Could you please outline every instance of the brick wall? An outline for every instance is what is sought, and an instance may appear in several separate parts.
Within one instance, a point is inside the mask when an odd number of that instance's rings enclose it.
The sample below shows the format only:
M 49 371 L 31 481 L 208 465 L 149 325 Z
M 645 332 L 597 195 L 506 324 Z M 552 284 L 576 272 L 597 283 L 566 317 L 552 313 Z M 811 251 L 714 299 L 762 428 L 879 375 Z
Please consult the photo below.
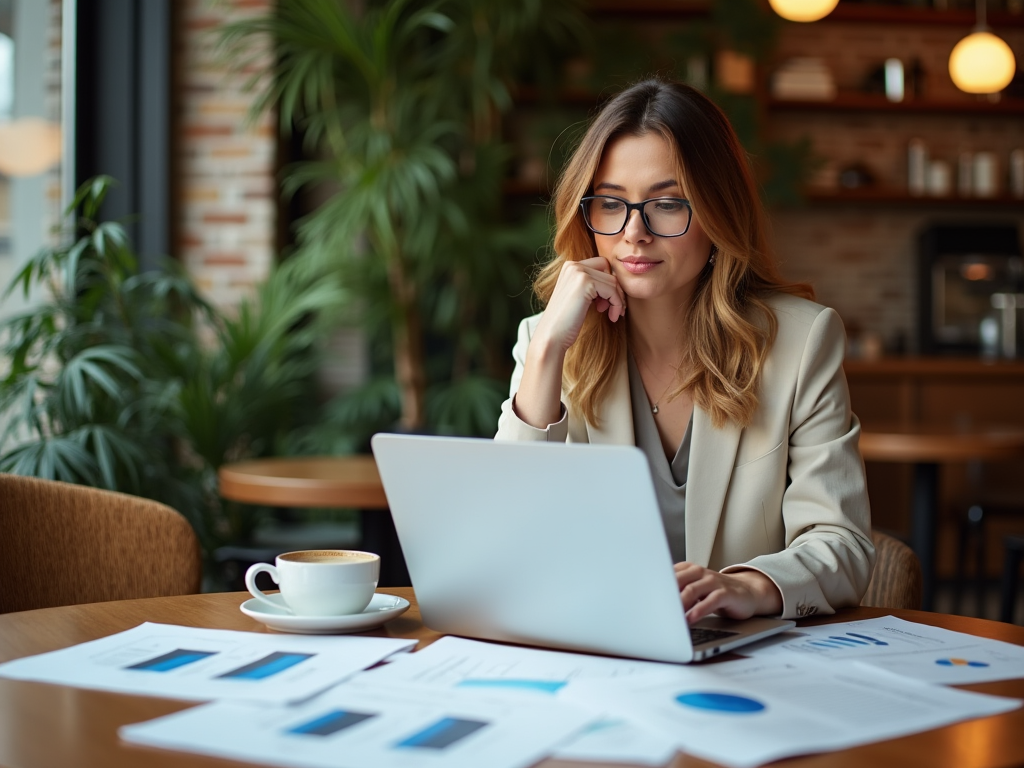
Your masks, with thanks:
M 1024 203 L 934 202 L 892 203 L 811 203 L 802 208 L 773 211 L 775 243 L 787 277 L 813 282 L 821 302 L 837 309 L 854 336 L 865 331 L 879 335 L 891 346 L 901 337 L 912 345 L 915 337 L 916 234 L 931 222 L 1006 220 L 1016 221 L 1024 233 Z M 770 137 L 787 141 L 810 136 L 816 154 L 823 162 L 813 181 L 818 188 L 835 189 L 840 169 L 858 162 L 866 166 L 883 188 L 907 189 L 907 145 L 912 137 L 924 139 L 931 157 L 948 161 L 955 173 L 959 152 L 994 151 L 998 157 L 1001 186 L 1005 195 L 1009 151 L 1024 147 L 1024 115 L 980 115 L 976 113 L 922 114 L 895 112 L 830 112 L 775 110 L 768 115 Z M 979 98 L 958 91 L 949 78 L 947 63 L 950 50 L 970 30 L 944 26 L 832 23 L 825 21 L 807 25 L 787 24 L 780 39 L 778 62 L 793 56 L 818 56 L 828 64 L 840 91 L 858 90 L 869 71 L 890 56 L 901 58 L 906 66 L 917 56 L 926 72 L 923 98 L 932 101 L 959 101 L 969 105 Z M 1015 27 L 995 30 L 1013 47 L 1019 63 L 1024 62 L 1024 29 Z
M 6 287 L 28 259 L 41 248 L 59 245 L 59 236 L 54 229 L 60 222 L 63 205 L 61 180 L 62 160 L 37 177 L 18 179 L 0 177 L 0 235 L 5 241 L 0 248 L 0 291 Z M 27 101 L 34 106 L 29 111 L 30 116 L 43 118 L 56 125 L 61 125 L 62 0 L 48 0 L 45 6 L 44 48 L 36 49 L 33 44 L 15 38 L 14 45 L 29 53 L 30 64 L 40 75 L 41 93 L 28 94 Z M 0 316 L 7 316 L 23 311 L 38 299 L 35 295 L 26 301 L 19 289 L 0 301 Z M 18 210 L 12 210 L 16 198 L 20 198 Z M 27 95 L 22 94 L 15 99 L 24 103 Z
M 48 7 L 48 19 L 47 44 L 45 58 L 46 118 L 59 126 L 62 120 L 61 102 L 62 98 L 62 0 L 50 0 Z M 47 205 L 47 214 L 44 222 L 46 242 L 50 245 L 58 244 L 59 235 L 53 229 L 59 224 L 64 204 L 70 201 L 73 191 L 69 190 L 62 195 L 62 163 L 59 162 L 46 173 L 45 190 Z
M 241 89 L 247 75 L 232 72 L 216 57 L 214 29 L 230 20 L 266 11 L 272 0 L 182 0 L 180 14 L 178 159 L 180 256 L 212 301 L 229 307 L 266 274 L 274 256 L 275 221 L 274 126 L 270 117 L 245 127 L 251 96 Z M 916 233 L 931 221 L 1012 218 L 1024 226 L 1024 205 L 995 207 L 918 204 L 898 207 L 866 203 L 810 206 L 773 212 L 776 247 L 788 278 L 812 281 L 822 302 L 836 308 L 852 331 L 878 333 L 891 345 L 900 337 L 912 344 L 914 338 Z M 932 156 L 946 159 L 953 167 L 960 151 L 995 150 L 1004 174 L 1009 150 L 1024 146 L 1024 121 L 1021 117 L 887 113 L 827 113 L 776 111 L 769 114 L 770 137 L 790 140 L 808 135 L 823 163 L 814 181 L 821 187 L 834 187 L 839 168 L 862 161 L 885 187 L 906 188 L 906 145 L 912 137 L 924 138 Z M 931 100 L 974 100 L 954 87 L 945 69 L 950 49 L 968 31 L 957 27 L 826 23 L 786 26 L 780 41 L 778 60 L 794 56 L 821 56 L 829 65 L 841 90 L 857 90 L 869 70 L 887 57 L 920 58 L 926 73 L 925 96 Z M 1024 62 L 1024 28 L 997 29 Z
M 264 13 L 273 5 L 271 0 L 180 0 L 176 60 L 178 83 L 176 173 L 178 188 L 177 254 L 208 298 L 221 307 L 233 306 L 266 276 L 274 258 L 276 225 L 275 126 L 273 117 L 265 116 L 253 125 L 246 120 L 254 96 L 243 89 L 249 73 L 233 71 L 218 52 L 216 30 L 225 23 Z

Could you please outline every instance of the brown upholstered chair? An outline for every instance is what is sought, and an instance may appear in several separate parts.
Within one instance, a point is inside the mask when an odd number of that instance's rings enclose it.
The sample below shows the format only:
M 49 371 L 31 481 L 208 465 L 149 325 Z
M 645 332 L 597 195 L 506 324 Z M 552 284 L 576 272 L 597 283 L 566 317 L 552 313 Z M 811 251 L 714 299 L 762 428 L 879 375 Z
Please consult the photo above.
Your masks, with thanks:
M 151 500 L 76 485 L 0 473 L 0 613 L 83 603 L 198 593 L 201 579 L 201 560 L 198 539 L 187 520 L 172 508 Z
M 921 610 L 922 597 L 922 570 L 917 556 L 909 547 L 892 536 L 876 531 L 872 531 L 872 537 L 876 550 L 876 564 L 866 592 L 861 602 L 862 606 Z

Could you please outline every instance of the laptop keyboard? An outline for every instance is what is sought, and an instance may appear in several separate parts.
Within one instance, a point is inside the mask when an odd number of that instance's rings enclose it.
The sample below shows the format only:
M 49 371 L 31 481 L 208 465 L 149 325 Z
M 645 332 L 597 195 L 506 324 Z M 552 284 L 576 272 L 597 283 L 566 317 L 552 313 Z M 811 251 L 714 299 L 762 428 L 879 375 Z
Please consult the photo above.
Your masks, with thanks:
M 698 627 L 691 627 L 690 632 L 692 645 L 696 646 L 724 639 L 733 636 L 739 635 L 740 632 L 735 631 L 711 629 Z

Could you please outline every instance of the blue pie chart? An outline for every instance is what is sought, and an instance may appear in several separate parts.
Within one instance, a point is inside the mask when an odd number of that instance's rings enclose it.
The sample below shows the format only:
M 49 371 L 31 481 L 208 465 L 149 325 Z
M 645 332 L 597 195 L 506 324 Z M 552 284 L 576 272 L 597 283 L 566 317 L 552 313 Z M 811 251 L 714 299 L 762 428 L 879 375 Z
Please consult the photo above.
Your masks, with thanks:
M 763 703 L 751 698 L 730 694 L 711 692 L 691 692 L 678 695 L 675 700 L 682 705 L 699 710 L 733 714 L 750 714 L 763 711 L 766 707 Z

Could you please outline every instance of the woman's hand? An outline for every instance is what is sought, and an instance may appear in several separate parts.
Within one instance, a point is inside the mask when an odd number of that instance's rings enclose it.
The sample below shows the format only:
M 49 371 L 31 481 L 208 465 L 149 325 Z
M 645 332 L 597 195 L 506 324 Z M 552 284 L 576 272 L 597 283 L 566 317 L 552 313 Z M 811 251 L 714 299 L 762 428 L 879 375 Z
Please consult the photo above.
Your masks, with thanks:
M 674 566 L 681 598 L 688 623 L 693 624 L 712 613 L 731 619 L 745 619 L 757 615 L 779 614 L 783 608 L 782 597 L 776 585 L 766 576 L 758 571 L 746 570 L 724 574 L 687 562 L 680 562 Z
M 555 287 L 533 336 L 533 340 L 539 340 L 564 353 L 576 340 L 591 305 L 599 312 L 607 312 L 609 321 L 615 322 L 626 313 L 626 298 L 616 278 L 612 275 L 607 261 L 600 256 L 578 261 L 568 261 L 563 264 Z
M 609 320 L 616 322 L 626 311 L 625 295 L 604 258 L 595 257 L 577 262 L 569 261 L 563 264 L 552 295 L 532 336 L 525 360 L 523 376 L 513 404 L 514 412 L 525 422 L 541 430 L 560 419 L 560 400 L 564 359 L 567 351 L 577 339 L 591 305 L 599 312 L 607 312 Z

